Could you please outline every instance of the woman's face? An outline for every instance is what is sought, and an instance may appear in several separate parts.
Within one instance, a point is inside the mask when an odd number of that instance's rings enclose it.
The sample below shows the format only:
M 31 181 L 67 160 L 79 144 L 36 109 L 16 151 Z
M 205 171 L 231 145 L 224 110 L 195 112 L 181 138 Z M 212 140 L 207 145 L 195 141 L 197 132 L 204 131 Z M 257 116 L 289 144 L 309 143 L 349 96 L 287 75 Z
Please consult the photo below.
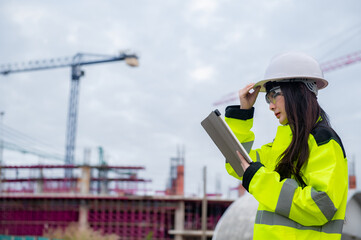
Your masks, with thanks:
M 287 115 L 285 109 L 285 102 L 284 97 L 280 89 L 276 89 L 276 91 L 272 91 L 272 89 L 266 96 L 267 101 L 269 104 L 269 109 L 274 112 L 275 117 L 278 119 L 280 124 L 285 125 L 289 122 L 288 121 Z

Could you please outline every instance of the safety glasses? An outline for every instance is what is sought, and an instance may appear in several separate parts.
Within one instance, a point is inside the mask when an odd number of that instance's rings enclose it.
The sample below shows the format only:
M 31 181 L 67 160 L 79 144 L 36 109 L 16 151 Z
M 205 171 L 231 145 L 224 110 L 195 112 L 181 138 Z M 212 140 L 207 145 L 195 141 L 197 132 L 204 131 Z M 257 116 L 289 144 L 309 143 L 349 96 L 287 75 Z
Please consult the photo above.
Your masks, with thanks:
M 281 92 L 280 86 L 277 86 L 273 88 L 265 95 L 266 102 L 269 104 L 271 103 L 275 104 L 277 96 L 283 95 L 282 94 L 282 90 Z

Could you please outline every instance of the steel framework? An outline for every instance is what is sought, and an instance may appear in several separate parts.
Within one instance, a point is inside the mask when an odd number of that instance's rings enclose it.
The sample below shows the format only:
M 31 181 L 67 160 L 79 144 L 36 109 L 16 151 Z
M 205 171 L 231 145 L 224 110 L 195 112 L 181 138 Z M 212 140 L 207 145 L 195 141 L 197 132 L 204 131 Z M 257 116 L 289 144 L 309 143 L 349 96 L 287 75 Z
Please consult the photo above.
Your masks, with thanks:
M 103 193 L 102 194 L 133 195 L 142 191 L 147 192 L 146 188 L 142 189 L 138 188 L 138 183 L 148 183 L 152 180 L 138 178 L 138 170 L 144 170 L 145 168 L 141 166 L 112 166 L 104 165 L 98 166 L 76 165 L 22 165 L 18 166 L 12 165 L 4 166 L 0 166 L 0 169 L 2 174 L 0 184 L 0 194 L 5 193 L 67 193 L 71 192 L 75 193 L 79 192 L 83 189 L 82 185 L 86 186 L 86 193 L 93 194 Z M 47 172 L 54 169 L 73 169 L 82 170 L 79 178 L 73 177 L 69 178 L 57 177 L 51 172 Z M 98 171 L 112 172 L 116 176 L 110 177 L 96 177 L 90 173 L 95 170 Z M 29 173 L 34 173 L 27 176 L 22 172 L 18 173 L 27 169 Z M 84 178 L 83 174 L 88 172 L 88 176 Z M 16 177 L 8 178 L 7 175 L 12 176 L 16 175 Z M 113 188 L 109 188 L 109 184 L 112 184 Z M 6 173 L 10 170 L 10 174 Z
M 80 208 L 85 207 L 87 212 L 87 223 L 89 227 L 104 234 L 116 234 L 123 240 L 143 240 L 150 236 L 154 240 L 163 240 L 174 239 L 174 235 L 170 234 L 170 230 L 175 229 L 175 217 L 180 201 L 185 205 L 183 227 L 184 231 L 200 231 L 202 210 L 201 203 L 203 199 L 172 198 L 140 197 L 102 197 L 98 196 L 90 197 L 84 197 L 74 196 L 66 197 L 25 195 L 20 196 L 0 196 L 0 234 L 24 236 L 26 235 L 35 236 L 43 236 L 43 234 L 51 229 L 64 228 L 70 224 L 79 222 L 81 212 Z M 233 201 L 231 200 L 208 200 L 207 217 L 207 230 L 213 230 L 221 216 Z M 185 237 L 182 239 L 191 239 Z

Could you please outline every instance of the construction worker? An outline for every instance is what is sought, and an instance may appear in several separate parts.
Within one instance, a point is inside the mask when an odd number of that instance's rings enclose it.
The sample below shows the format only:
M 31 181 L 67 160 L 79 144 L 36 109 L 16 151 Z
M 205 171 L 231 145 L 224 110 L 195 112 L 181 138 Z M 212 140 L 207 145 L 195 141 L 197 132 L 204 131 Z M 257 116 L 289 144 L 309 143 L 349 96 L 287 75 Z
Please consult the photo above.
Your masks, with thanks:
M 342 230 L 345 216 L 348 186 L 347 158 L 341 140 L 331 127 L 327 116 L 317 101 L 318 90 L 325 88 L 328 84 L 317 61 L 305 54 L 296 52 L 289 52 L 276 56 L 270 63 L 265 74 L 265 79 L 255 84 L 250 84 L 239 91 L 240 106 L 227 106 L 225 114 L 225 120 L 239 140 L 247 150 L 254 161 L 250 164 L 238 153 L 244 172 L 242 184 L 248 192 L 252 194 L 259 203 L 254 226 L 254 239 L 310 239 L 341 239 Z M 266 92 L 266 101 L 281 125 L 278 128 L 274 140 L 258 149 L 251 149 L 254 139 L 254 133 L 250 130 L 253 124 L 254 104 L 259 92 Z M 241 179 L 232 168 L 229 163 L 225 163 L 228 173 L 237 178 Z

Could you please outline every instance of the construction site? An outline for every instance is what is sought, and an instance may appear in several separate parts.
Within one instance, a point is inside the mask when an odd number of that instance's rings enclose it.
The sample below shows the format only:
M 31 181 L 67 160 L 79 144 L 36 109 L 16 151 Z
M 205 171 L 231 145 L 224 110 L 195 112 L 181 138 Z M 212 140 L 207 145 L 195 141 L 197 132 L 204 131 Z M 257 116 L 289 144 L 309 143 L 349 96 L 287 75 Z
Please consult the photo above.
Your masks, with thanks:
M 32 177 L 24 178 L 2 179 L 2 184 L 0 216 L 0 235 L 23 236 L 43 236 L 47 231 L 66 227 L 73 223 L 77 223 L 80 228 L 89 227 L 104 234 L 115 234 L 123 239 L 145 239 L 151 235 L 151 239 L 198 239 L 202 234 L 202 223 L 206 223 L 206 236 L 211 237 L 218 221 L 226 209 L 231 204 L 233 200 L 223 200 L 210 197 L 205 203 L 203 198 L 188 198 L 183 196 L 183 166 L 178 164 L 175 168 L 175 178 L 171 180 L 171 187 L 166 189 L 166 193 L 158 196 L 147 196 L 142 193 L 141 185 L 149 180 L 139 178 L 139 172 L 146 169 L 141 167 L 107 166 L 78 166 L 35 165 L 31 166 L 2 166 L 2 175 L 7 175 L 15 171 L 24 176 L 23 171 L 31 170 L 38 173 L 36 177 L 32 173 Z M 77 171 L 81 177 L 67 179 L 50 177 L 49 172 L 55 169 Z M 112 178 L 105 176 L 112 171 L 116 171 L 118 178 Z M 203 210 L 206 203 L 207 218 L 202 220 L 202 212 Z
M 116 166 L 108 165 L 104 159 L 103 150 L 100 146 L 98 152 L 98 165 L 85 164 L 91 161 L 86 157 L 90 153 L 84 152 L 84 164 L 78 165 L 74 164 L 77 106 L 79 79 L 85 74 L 81 69 L 82 65 L 113 61 L 128 60 L 128 65 L 137 66 L 137 55 L 122 55 L 110 58 L 91 60 L 84 58 L 89 56 L 78 54 L 68 63 L 48 61 L 39 62 L 34 66 L 26 65 L 22 68 L 12 68 L 2 69 L 2 74 L 6 75 L 14 72 L 18 72 L 70 66 L 72 70 L 70 101 L 68 119 L 66 155 L 64 164 L 54 165 L 50 164 L 16 165 L 0 164 L 0 233 L 1 239 L 13 239 L 8 237 L 19 239 L 51 239 L 50 233 L 55 231 L 64 230 L 73 225 L 78 229 L 90 229 L 102 235 L 114 235 L 115 239 L 134 240 L 152 239 L 157 240 L 175 239 L 182 240 L 210 239 L 215 236 L 215 239 L 231 239 L 229 228 L 234 228 L 231 215 L 254 210 L 256 205 L 252 205 L 250 200 L 246 203 L 225 198 L 220 194 L 209 194 L 204 186 L 203 197 L 194 197 L 185 196 L 184 191 L 185 150 L 179 147 L 176 157 L 170 158 L 169 180 L 166 189 L 149 195 L 146 187 L 153 179 L 142 179 L 142 171 L 146 171 L 145 166 Z M 361 52 L 325 63 L 323 67 L 324 71 L 329 71 L 359 61 L 361 57 Z M 356 177 L 353 165 L 350 174 L 350 190 L 354 192 L 349 200 L 350 208 L 354 208 L 356 212 L 361 210 L 360 193 L 356 191 Z M 1 153 L 5 149 L 46 157 L 43 153 L 35 152 L 5 140 L 1 139 Z M 239 221 L 239 236 L 244 232 L 252 232 L 253 220 L 253 213 L 248 213 L 252 221 Z M 344 239 L 360 239 L 355 226 L 347 227 Z M 240 183 L 235 189 L 238 193 L 238 199 L 243 199 L 245 191 Z M 348 224 L 353 224 L 361 215 L 349 215 Z M 11 130 L 2 127 L 2 135 Z M 206 174 L 206 169 L 204 169 L 204 183 Z M 237 203 L 242 209 L 237 210 Z M 228 98 L 221 101 L 230 101 Z
M 45 153 L 24 145 L 19 139 L 26 141 L 29 137 L 1 124 L 0 194 L 0 236 L 30 236 L 41 237 L 55 231 L 63 230 L 75 224 L 77 229 L 90 229 L 102 235 L 114 234 L 118 238 L 127 240 L 156 239 L 198 239 L 202 236 L 206 238 L 211 238 L 216 224 L 233 200 L 220 198 L 218 194 L 207 194 L 206 190 L 201 198 L 184 196 L 184 177 L 185 149 L 178 147 L 177 156 L 170 158 L 169 176 L 166 189 L 149 195 L 147 185 L 153 180 L 141 178 L 141 171 L 146 171 L 144 166 L 112 166 L 107 164 L 104 158 L 104 152 L 102 147 L 98 148 L 98 165 L 89 165 L 89 149 L 84 151 L 84 165 L 75 165 L 75 142 L 76 138 L 79 86 L 80 78 L 85 75 L 82 66 L 119 61 L 125 61 L 129 66 L 134 67 L 138 66 L 138 58 L 136 54 L 121 53 L 116 56 L 78 53 L 72 57 L 27 62 L 22 64 L 6 65 L 1 65 L 1 74 L 6 75 L 14 73 L 71 67 L 71 81 L 67 127 L 65 157 Z M 64 164 L 56 165 L 47 164 L 19 165 L 3 165 L 3 149 L 32 155 L 44 159 L 64 160 Z
M 326 2 L 288 1 L 263 1 L 257 2 L 196 0 L 192 1 L 147 2 L 135 3 L 131 1 L 58 1 L 1 1 L 0 8 L 2 37 L 0 41 L 1 58 L 0 69 L 0 240 L 252 240 L 259 203 L 225 167 L 225 158 L 202 128 L 201 122 L 205 115 L 216 108 L 222 111 L 228 106 L 240 104 L 239 88 L 262 79 L 268 58 L 278 52 L 297 49 L 314 55 L 329 84 L 329 89 L 315 96 L 332 119 L 332 127 L 340 136 L 347 152 L 348 186 L 346 221 L 340 220 L 342 240 L 361 240 L 360 141 L 360 80 L 361 53 L 359 46 L 361 32 L 360 3 L 354 0 L 347 3 L 336 1 Z M 254 115 L 257 138 L 241 143 L 253 150 L 274 140 L 273 126 L 285 125 L 277 119 L 282 114 L 269 111 L 270 101 L 262 95 Z M 275 204 L 289 215 L 293 198 L 288 192 L 299 186 L 283 191 L 288 204 Z M 302 225 L 295 219 L 298 229 L 317 231 L 324 225 Z M 324 214 L 329 210 L 311 197 Z M 305 77 L 298 75 L 289 82 L 301 80 Z M 122 48 L 138 49 L 143 55 Z M 283 96 L 279 86 L 279 91 L 271 97 Z M 346 192 L 346 173 L 343 188 Z M 299 157 L 290 159 L 294 163 Z M 275 212 L 274 216 L 284 217 Z

